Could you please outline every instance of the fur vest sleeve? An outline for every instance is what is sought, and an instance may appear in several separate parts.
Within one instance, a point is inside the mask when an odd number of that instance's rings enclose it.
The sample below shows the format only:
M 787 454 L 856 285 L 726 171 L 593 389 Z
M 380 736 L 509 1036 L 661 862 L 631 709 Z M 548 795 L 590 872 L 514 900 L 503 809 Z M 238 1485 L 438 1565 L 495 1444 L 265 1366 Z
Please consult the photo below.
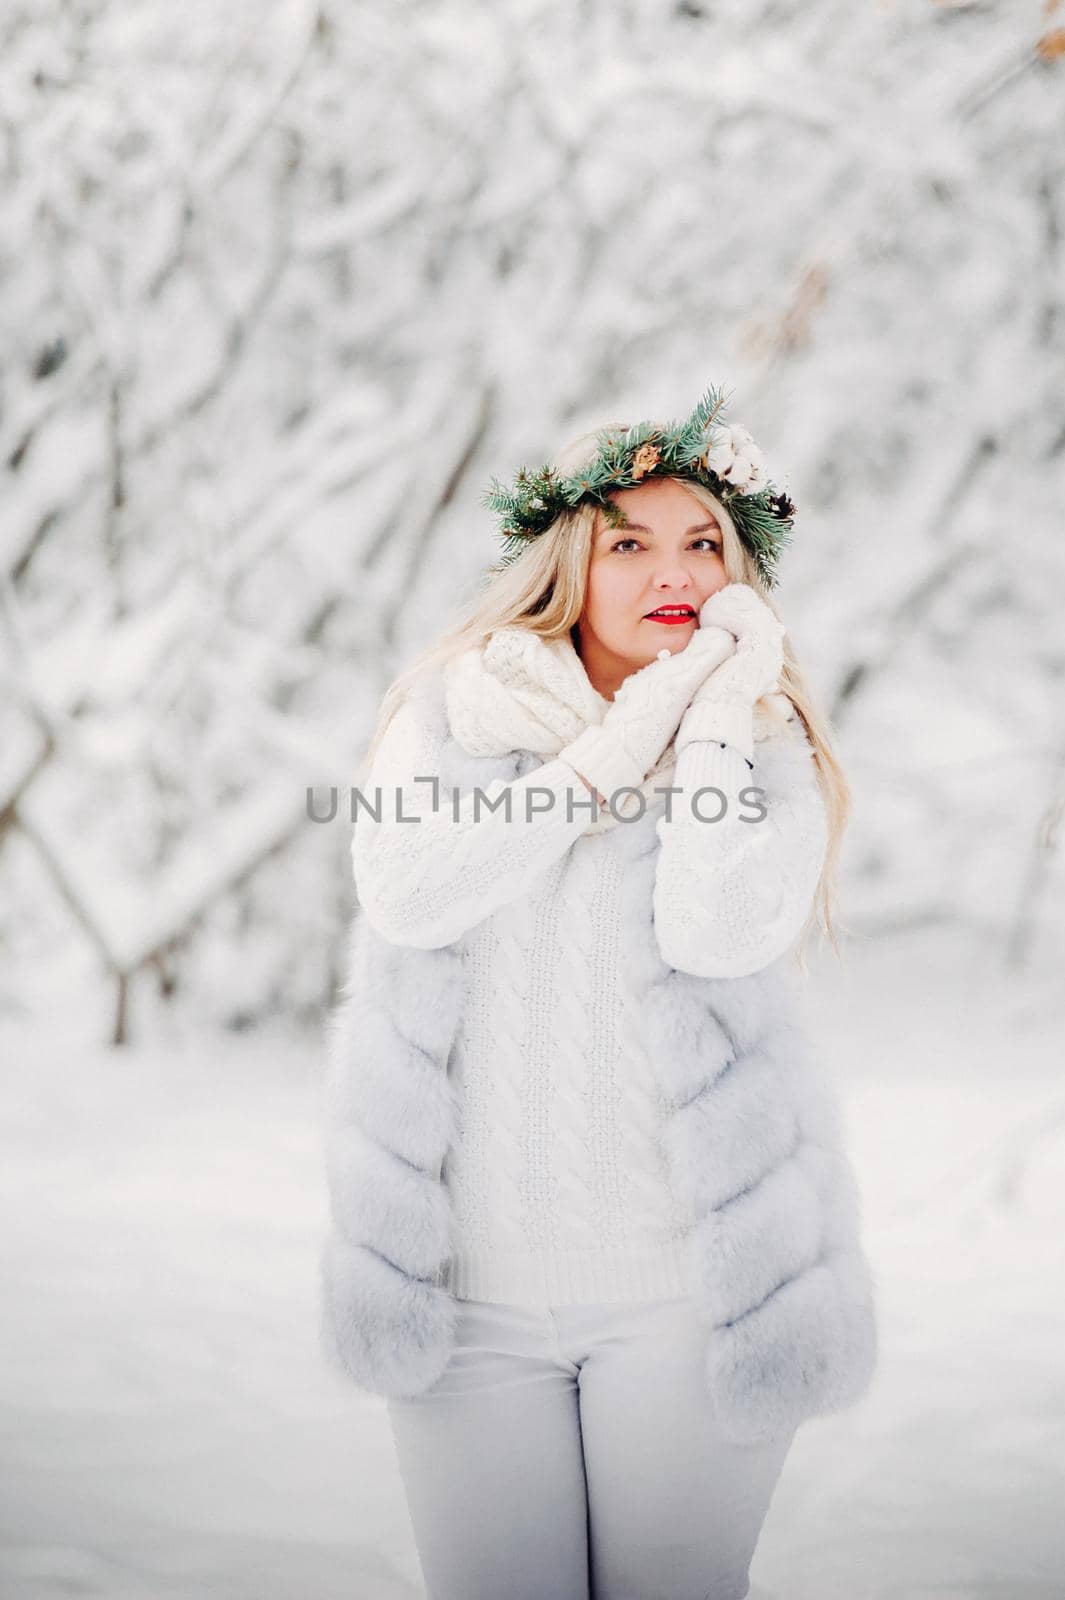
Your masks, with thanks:
M 800 1027 L 793 975 L 782 957 L 746 977 L 708 978 L 669 966 L 659 951 L 653 927 L 653 895 L 659 844 L 653 809 L 634 822 L 618 823 L 610 839 L 626 859 L 623 939 L 627 970 L 639 988 L 646 1048 L 669 1109 L 664 1136 L 673 1181 L 696 1217 L 688 1244 L 696 1310 L 706 1328 L 706 1388 L 722 1428 L 735 1440 L 752 1442 L 791 1432 L 803 1419 L 843 1409 L 866 1392 L 877 1360 L 873 1281 L 860 1238 L 860 1195 L 847 1157 L 839 1104 Z M 354 918 L 345 987 L 330 1024 L 323 1102 L 325 1155 L 332 1223 L 321 1257 L 320 1340 L 329 1364 L 364 1391 L 388 1397 L 429 1390 L 448 1363 L 458 1306 L 441 1281 L 450 1254 L 450 1211 L 441 1171 L 459 1122 L 447 1065 L 465 999 L 461 940 L 431 950 L 395 945 L 377 933 L 359 909 Z M 468 756 L 448 732 L 442 698 L 434 687 L 422 690 L 426 713 L 444 719 L 440 784 L 462 791 L 523 776 L 543 759 L 526 750 L 493 760 Z M 761 762 L 759 781 L 773 795 L 795 764 Z

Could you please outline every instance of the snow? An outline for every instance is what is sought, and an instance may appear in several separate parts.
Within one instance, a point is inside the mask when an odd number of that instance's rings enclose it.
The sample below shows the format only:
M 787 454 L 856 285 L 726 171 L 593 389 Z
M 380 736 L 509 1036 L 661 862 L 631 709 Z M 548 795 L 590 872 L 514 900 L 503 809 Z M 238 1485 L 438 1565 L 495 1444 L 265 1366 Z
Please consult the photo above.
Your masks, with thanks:
M 0 1592 L 40 1600 L 81 1592 L 128 1600 L 291 1600 L 292 1595 L 399 1600 L 421 1594 L 417 1557 L 382 1401 L 358 1394 L 326 1367 L 316 1346 L 317 1256 L 328 1214 L 319 1153 L 321 1042 L 281 1027 L 210 1041 L 172 1024 L 124 1050 L 103 1050 L 73 1018 L 4 1030 L 0 1187 L 9 1225 L 2 1243 L 7 1315 L 0 1326 L 0 1408 L 6 1488 Z M 804 1003 L 844 1102 L 878 1289 L 882 1354 L 873 1390 L 856 1408 L 801 1428 L 778 1485 L 752 1569 L 751 1600 L 1043 1600 L 1065 1592 L 1065 1375 L 1065 1105 L 1060 1065 L 1065 1003 L 1049 965 L 1007 976 L 994 945 L 935 929 L 846 945 L 843 971 L 824 952 L 815 959 Z

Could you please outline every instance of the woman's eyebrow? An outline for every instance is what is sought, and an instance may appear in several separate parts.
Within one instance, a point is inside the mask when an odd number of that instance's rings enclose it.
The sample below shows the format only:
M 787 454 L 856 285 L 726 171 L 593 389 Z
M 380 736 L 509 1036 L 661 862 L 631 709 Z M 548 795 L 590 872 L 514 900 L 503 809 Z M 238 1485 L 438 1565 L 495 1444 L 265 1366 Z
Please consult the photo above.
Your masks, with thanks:
M 623 534 L 628 531 L 639 531 L 653 536 L 653 530 L 642 524 L 636 522 L 628 521 L 622 529 L 613 529 L 607 528 L 600 531 L 604 533 L 615 532 Z M 684 538 L 696 533 L 707 531 L 721 531 L 718 523 L 714 520 L 690 527 L 686 532 Z

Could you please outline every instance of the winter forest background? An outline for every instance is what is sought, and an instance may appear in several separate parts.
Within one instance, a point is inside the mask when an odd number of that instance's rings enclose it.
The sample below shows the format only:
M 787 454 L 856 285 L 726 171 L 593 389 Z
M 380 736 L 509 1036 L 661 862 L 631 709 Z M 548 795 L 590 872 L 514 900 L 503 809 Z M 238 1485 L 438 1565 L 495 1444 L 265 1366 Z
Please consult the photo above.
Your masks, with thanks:
M 1065 632 L 1065 4 L 887 0 L 871 5 L 755 0 L 401 3 L 0 0 L 0 925 L 4 1144 L 5 1266 L 19 1311 L 2 1332 L 3 1594 L 416 1596 L 417 1562 L 380 1408 L 342 1391 L 316 1364 L 314 1256 L 325 1217 L 315 1121 L 323 1020 L 336 988 L 352 894 L 346 822 L 308 819 L 308 787 L 350 784 L 384 687 L 497 557 L 482 488 L 592 425 L 685 415 L 708 383 L 724 385 L 799 509 L 778 603 L 835 727 L 856 803 L 843 869 L 844 967 L 817 962 L 810 1005 L 845 1088 L 885 1311 L 882 1376 L 863 1408 L 800 1435 L 755 1560 L 753 1597 L 1065 1595 L 1062 1344 L 1065 1097 L 1061 1089 Z

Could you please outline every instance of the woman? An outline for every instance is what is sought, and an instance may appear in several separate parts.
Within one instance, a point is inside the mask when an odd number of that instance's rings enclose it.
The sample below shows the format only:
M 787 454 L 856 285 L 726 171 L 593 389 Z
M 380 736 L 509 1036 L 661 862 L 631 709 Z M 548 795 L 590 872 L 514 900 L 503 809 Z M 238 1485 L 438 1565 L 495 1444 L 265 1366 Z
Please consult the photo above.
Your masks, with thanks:
M 607 428 L 485 498 L 500 514 L 507 550 L 469 616 L 425 653 L 387 693 L 357 803 L 353 855 L 359 899 L 346 995 L 335 1019 L 326 1094 L 332 1231 L 323 1256 L 323 1343 L 330 1358 L 356 1385 L 385 1397 L 430 1600 L 531 1597 L 555 1600 L 738 1600 L 782 1464 L 800 1421 L 850 1404 L 867 1389 L 876 1357 L 872 1289 L 838 1111 L 797 1027 L 790 951 L 817 914 L 832 937 L 832 884 L 848 790 L 767 591 L 795 508 L 767 485 L 761 456 L 746 429 L 725 426 L 722 396 L 710 389 L 684 424 Z

